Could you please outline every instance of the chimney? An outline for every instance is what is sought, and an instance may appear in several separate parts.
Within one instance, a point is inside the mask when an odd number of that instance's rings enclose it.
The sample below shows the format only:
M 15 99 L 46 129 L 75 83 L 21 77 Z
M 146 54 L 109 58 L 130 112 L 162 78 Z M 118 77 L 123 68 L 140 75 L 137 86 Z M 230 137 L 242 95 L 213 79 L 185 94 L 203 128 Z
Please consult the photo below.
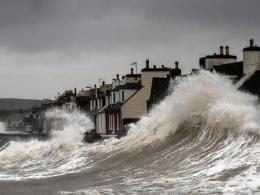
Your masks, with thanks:
M 175 69 L 179 69 L 179 62 L 177 60 L 175 63 Z
M 95 83 L 94 88 L 95 97 L 97 98 L 97 87 Z
M 131 69 L 131 75 L 135 74 L 134 73 L 134 69 L 132 67 Z
M 250 47 L 254 47 L 254 39 L 250 39 Z
M 146 68 L 149 69 L 149 59 L 146 59 Z
M 119 78 L 119 74 L 116 75 L 116 80 L 121 80 Z
M 153 68 L 156 69 L 156 65 L 153 65 Z
M 102 81 L 102 85 L 104 86 L 105 85 L 105 81 Z
M 122 76 L 122 80 L 125 80 L 125 76 Z
M 226 51 L 226 55 L 229 56 L 230 55 L 229 52 L 229 46 L 227 46 L 225 47 Z
M 164 68 L 166 66 L 163 65 L 160 67 Z
M 75 88 L 74 88 L 74 93 L 75 97 L 77 93 L 77 89 Z
M 224 47 L 222 46 L 220 46 L 220 55 L 224 55 Z

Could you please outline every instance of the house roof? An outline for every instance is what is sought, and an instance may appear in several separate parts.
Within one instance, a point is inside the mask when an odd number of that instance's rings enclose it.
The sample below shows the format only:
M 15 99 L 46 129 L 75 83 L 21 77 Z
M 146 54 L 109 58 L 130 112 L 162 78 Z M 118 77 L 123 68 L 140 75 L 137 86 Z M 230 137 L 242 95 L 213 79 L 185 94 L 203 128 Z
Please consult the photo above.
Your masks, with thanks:
M 226 55 L 218 54 L 214 54 L 212 55 L 208 55 L 204 58 L 209 59 L 236 59 L 237 57 L 233 55 Z M 203 59 L 202 57 L 201 59 Z
M 161 71 L 169 71 L 170 69 L 171 68 L 163 67 L 157 67 L 159 68 L 155 67 L 157 68 L 150 67 L 149 68 L 145 68 L 140 71 L 144 72 L 148 72 Z
M 127 74 L 126 77 L 130 78 L 141 77 L 141 74 Z
M 124 103 L 119 102 L 118 103 L 109 105 L 109 106 L 105 108 L 105 111 L 116 110 L 120 109 L 123 104 Z
M 247 47 L 242 50 L 244 51 L 260 51 L 260 47 L 256 46 L 254 47 Z
M 171 69 L 171 74 L 170 72 L 171 76 L 172 77 L 173 77 L 181 75 L 181 69 L 179 68 L 173 68 L 175 69 Z
M 127 83 L 123 85 L 120 85 L 113 89 L 113 91 L 124 90 L 137 90 L 141 88 L 141 81 L 140 81 L 136 83 Z
M 168 78 L 160 78 L 154 77 L 152 81 L 152 85 L 150 99 L 151 100 L 155 98 L 161 97 L 161 96 L 165 95 L 165 94 L 167 91 L 169 87 L 170 79 Z
M 238 62 L 232 63 L 220 65 L 218 66 L 214 66 L 215 71 L 222 74 L 229 75 L 242 76 L 243 74 L 243 61 Z
M 248 80 L 243 83 L 243 85 L 238 89 L 249 92 L 260 97 L 260 72 L 259 70 L 255 72 Z

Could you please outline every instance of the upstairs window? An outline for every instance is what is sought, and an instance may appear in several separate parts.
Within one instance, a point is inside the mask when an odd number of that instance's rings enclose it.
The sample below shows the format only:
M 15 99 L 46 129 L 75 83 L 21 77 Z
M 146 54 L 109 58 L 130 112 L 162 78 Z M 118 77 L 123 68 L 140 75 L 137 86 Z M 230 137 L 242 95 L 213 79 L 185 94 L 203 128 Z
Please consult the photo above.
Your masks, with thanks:
M 126 92 L 122 91 L 122 102 L 126 101 L 125 100 L 125 93 Z
M 113 95 L 113 103 L 116 103 L 116 97 L 114 92 Z

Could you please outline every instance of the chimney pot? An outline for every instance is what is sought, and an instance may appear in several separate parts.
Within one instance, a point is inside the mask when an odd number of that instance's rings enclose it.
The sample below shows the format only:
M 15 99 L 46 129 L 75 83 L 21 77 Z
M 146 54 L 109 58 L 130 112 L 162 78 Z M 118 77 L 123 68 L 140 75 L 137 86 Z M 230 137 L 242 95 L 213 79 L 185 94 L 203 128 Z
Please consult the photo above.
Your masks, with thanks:
M 153 68 L 156 69 L 156 65 L 153 65 Z
M 105 85 L 105 81 L 102 81 L 102 85 Z
M 131 69 L 131 75 L 135 74 L 134 73 L 134 69 L 132 67 Z
M 254 47 L 254 39 L 250 39 L 250 47 Z
M 179 69 L 179 62 L 177 60 L 175 63 L 175 69 Z
M 122 76 L 122 80 L 126 79 L 125 78 L 125 76 Z
M 116 77 L 117 80 L 119 80 L 119 74 L 117 74 Z
M 160 66 L 163 68 L 164 68 L 164 65 Z
M 146 67 L 148 70 L 149 66 L 149 59 L 146 59 Z
M 226 55 L 229 56 L 230 55 L 229 52 L 229 46 L 227 46 L 225 47 L 226 51 Z
M 222 46 L 220 46 L 220 55 L 224 55 L 224 47 Z

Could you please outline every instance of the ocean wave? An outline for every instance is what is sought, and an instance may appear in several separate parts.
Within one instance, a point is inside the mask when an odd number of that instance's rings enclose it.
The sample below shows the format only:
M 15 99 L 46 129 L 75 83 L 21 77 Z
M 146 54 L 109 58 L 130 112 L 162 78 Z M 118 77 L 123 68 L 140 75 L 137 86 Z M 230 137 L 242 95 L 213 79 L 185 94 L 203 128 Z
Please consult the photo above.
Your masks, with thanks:
M 4 181 L 40 179 L 48 177 L 57 177 L 57 182 L 48 183 L 53 193 L 64 194 L 144 194 L 148 193 L 173 194 L 188 194 L 193 193 L 197 194 L 240 193 L 260 193 L 260 163 L 259 159 L 260 151 L 259 133 L 260 121 L 260 111 L 257 97 L 237 90 L 236 86 L 226 77 L 206 72 L 178 80 L 177 85 L 172 86 L 173 92 L 151 110 L 148 116 L 144 116 L 137 124 L 132 124 L 129 130 L 128 135 L 120 139 L 112 138 L 96 144 L 85 144 L 81 142 L 84 130 L 93 128 L 93 124 L 87 116 L 80 112 L 69 113 L 59 110 L 53 110 L 48 113 L 48 117 L 57 118 L 63 122 L 63 130 L 57 130 L 53 132 L 52 139 L 45 142 L 34 140 L 27 142 L 11 142 L 4 150 L 0 151 L 0 181 Z M 74 175 L 74 185 L 66 185 L 67 179 L 70 175 Z M 66 183 L 57 190 L 60 183 Z

